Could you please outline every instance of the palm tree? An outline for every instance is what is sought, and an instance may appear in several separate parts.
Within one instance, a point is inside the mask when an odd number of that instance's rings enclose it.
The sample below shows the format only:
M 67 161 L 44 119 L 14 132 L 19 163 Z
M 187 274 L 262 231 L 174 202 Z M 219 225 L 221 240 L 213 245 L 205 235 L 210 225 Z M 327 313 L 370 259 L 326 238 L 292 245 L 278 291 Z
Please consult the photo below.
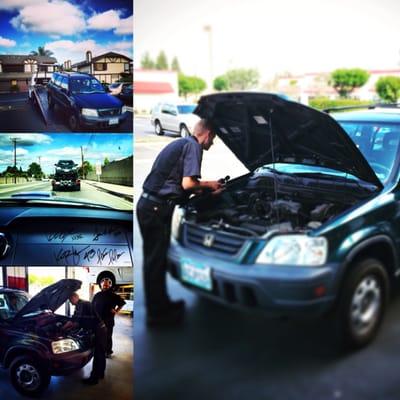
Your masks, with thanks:
M 37 51 L 32 51 L 31 50 L 30 55 L 37 56 L 47 56 L 49 57 L 53 55 L 53 52 L 49 50 L 45 49 L 45 47 L 43 46 L 39 46 Z

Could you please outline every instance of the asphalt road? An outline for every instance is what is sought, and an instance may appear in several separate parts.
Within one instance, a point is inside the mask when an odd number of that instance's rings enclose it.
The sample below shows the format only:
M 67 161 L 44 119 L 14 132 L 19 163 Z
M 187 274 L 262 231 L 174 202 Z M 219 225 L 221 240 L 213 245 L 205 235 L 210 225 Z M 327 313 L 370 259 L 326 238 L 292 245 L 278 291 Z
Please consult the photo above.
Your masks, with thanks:
M 67 122 L 66 115 L 58 108 L 51 110 L 46 110 L 49 120 L 47 125 L 42 117 L 38 108 L 29 101 L 27 92 L 21 93 L 0 94 L 0 125 L 3 132 L 70 132 Z M 118 127 L 111 128 L 107 131 L 114 132 L 132 132 L 133 128 L 132 116 L 126 120 Z M 87 128 L 82 128 L 82 131 L 87 131 Z
M 190 399 L 194 400 L 207 399 L 324 400 L 335 399 L 358 400 L 394 400 L 400 398 L 400 300 L 398 294 L 392 301 L 379 335 L 371 345 L 358 352 L 346 354 L 337 349 L 334 334 L 325 320 L 294 321 L 272 320 L 226 308 L 201 299 L 169 278 L 169 290 L 173 299 L 184 298 L 187 306 L 186 320 L 180 328 L 156 330 L 145 327 L 145 312 L 143 299 L 141 237 L 135 220 L 134 244 L 135 272 L 135 317 L 134 321 L 135 353 L 135 393 L 138 400 Z M 136 198 L 140 195 L 141 185 L 159 150 L 175 138 L 171 137 L 154 138 L 153 129 L 146 120 L 135 121 L 135 178 Z M 240 170 L 219 141 L 203 158 L 203 175 L 205 179 L 233 174 Z
M 92 185 L 84 181 L 81 181 L 81 191 L 56 191 L 56 196 L 79 200 L 83 200 L 108 206 L 114 208 L 128 210 L 132 210 L 132 203 L 116 195 L 98 189 Z M 0 185 L 0 198 L 9 197 L 16 193 L 26 192 L 47 191 L 52 191 L 51 181 L 45 182 L 30 182 L 25 184 L 9 185 Z

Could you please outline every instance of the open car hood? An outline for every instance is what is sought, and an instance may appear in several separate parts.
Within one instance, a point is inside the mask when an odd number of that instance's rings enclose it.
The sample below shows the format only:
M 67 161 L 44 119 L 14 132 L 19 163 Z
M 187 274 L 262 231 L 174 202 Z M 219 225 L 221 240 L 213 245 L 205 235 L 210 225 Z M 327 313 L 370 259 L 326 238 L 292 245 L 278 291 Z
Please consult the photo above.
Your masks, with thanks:
M 286 100 L 277 95 L 265 93 L 237 92 L 207 95 L 200 98 L 198 105 L 194 111 L 199 117 L 210 119 L 215 127 L 216 133 L 235 155 L 250 171 L 267 164 L 271 164 L 275 162 L 300 164 L 330 168 L 348 173 L 382 188 L 382 184 L 364 157 L 344 130 L 331 116 L 296 102 Z
M 71 294 L 80 289 L 82 282 L 74 279 L 63 279 L 43 289 L 37 294 L 16 314 L 16 318 L 42 310 L 48 310 L 55 311 L 63 304 L 67 301 Z

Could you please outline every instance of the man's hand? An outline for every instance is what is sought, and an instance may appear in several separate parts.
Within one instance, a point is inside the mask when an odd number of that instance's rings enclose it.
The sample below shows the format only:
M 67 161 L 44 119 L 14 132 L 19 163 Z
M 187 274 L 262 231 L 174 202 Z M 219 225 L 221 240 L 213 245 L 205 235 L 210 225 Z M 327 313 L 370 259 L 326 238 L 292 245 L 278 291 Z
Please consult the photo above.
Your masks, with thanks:
M 113 309 L 115 308 L 111 309 L 111 313 L 114 315 L 115 315 L 120 311 L 117 309 Z

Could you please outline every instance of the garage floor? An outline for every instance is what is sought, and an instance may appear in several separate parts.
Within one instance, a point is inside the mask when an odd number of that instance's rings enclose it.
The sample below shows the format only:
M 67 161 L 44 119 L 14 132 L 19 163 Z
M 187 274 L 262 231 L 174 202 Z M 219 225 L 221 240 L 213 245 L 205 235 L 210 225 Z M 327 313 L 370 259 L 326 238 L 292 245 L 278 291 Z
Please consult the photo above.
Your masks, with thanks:
M 130 400 L 133 398 L 132 377 L 133 353 L 132 320 L 128 315 L 119 315 L 116 319 L 116 324 L 113 337 L 114 341 L 114 355 L 112 359 L 107 359 L 106 378 L 97 385 L 93 386 L 87 386 L 81 383 L 81 379 L 89 375 L 91 370 L 91 362 L 83 369 L 73 374 L 66 377 L 53 377 L 49 389 L 43 393 L 42 398 L 48 400 L 77 400 L 101 398 L 106 399 Z M 8 370 L 0 369 L 0 399 L 15 400 L 20 400 L 27 398 L 20 395 L 14 389 L 9 381 Z

